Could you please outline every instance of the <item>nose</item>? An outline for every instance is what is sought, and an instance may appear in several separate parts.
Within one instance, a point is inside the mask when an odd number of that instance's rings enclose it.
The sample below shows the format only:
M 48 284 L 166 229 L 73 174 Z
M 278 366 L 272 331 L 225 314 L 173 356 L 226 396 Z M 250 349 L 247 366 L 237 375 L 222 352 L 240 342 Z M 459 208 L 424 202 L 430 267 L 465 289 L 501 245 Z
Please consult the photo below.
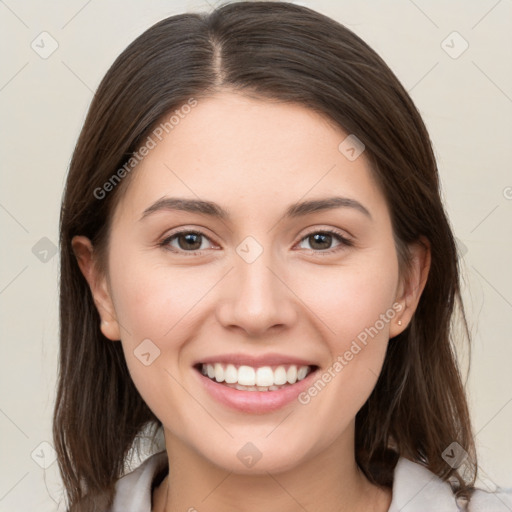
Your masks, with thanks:
M 287 282 L 288 272 L 279 265 L 270 256 L 270 251 L 264 251 L 256 260 L 249 263 L 236 254 L 234 260 L 234 267 L 225 279 L 230 282 L 223 285 L 217 313 L 219 322 L 228 329 L 242 329 L 247 337 L 263 337 L 270 330 L 274 335 L 276 329 L 285 329 L 293 325 L 298 316 L 297 297 Z

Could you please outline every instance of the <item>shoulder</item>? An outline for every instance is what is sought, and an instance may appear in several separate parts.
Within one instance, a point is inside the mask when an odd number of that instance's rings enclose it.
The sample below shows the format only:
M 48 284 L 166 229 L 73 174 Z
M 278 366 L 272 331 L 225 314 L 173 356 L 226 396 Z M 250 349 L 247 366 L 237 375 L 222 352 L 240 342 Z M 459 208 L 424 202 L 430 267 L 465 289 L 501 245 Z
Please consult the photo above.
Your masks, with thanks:
M 133 471 L 125 475 L 116 482 L 116 487 L 113 505 L 108 512 L 151 512 L 152 488 L 152 484 L 155 476 L 167 466 L 167 455 L 164 450 L 151 456 L 147 459 Z
M 456 512 L 463 510 L 458 506 L 450 484 L 444 481 L 420 464 L 408 460 L 404 458 L 400 458 L 394 471 L 393 494 L 389 512 Z M 117 481 L 114 502 L 109 512 L 151 512 L 152 483 L 156 475 L 167 466 L 167 453 L 163 451 L 151 456 L 133 471 L 125 475 Z M 488 492 L 479 489 L 475 491 L 466 510 L 470 512 L 512 512 L 512 488 L 510 489 L 499 489 L 494 492 Z
M 451 487 L 449 483 L 443 480 L 422 465 L 400 457 L 394 472 L 393 495 L 389 512 L 425 512 L 429 511 L 442 512 L 457 512 L 465 509 L 458 505 Z M 467 512 L 512 512 L 512 489 L 499 489 L 495 492 L 490 493 L 482 490 L 475 491 L 467 507 Z

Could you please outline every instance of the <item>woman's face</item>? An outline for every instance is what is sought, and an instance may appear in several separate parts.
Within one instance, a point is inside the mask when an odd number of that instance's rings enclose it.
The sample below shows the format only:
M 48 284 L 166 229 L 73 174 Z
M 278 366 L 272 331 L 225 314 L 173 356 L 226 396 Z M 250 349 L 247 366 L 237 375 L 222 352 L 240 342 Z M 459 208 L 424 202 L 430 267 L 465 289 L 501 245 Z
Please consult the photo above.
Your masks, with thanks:
M 382 367 L 389 338 L 405 328 L 407 318 L 389 212 L 384 198 L 371 175 L 365 153 L 344 139 L 349 135 L 305 107 L 253 99 L 227 92 L 199 101 L 140 162 L 114 214 L 108 256 L 108 305 L 111 321 L 101 327 L 110 339 L 120 339 L 132 378 L 144 400 L 164 425 L 166 438 L 221 467 L 238 472 L 264 472 L 290 469 L 335 446 L 352 447 L 355 415 L 370 395 Z M 296 369 L 301 380 L 294 383 Z

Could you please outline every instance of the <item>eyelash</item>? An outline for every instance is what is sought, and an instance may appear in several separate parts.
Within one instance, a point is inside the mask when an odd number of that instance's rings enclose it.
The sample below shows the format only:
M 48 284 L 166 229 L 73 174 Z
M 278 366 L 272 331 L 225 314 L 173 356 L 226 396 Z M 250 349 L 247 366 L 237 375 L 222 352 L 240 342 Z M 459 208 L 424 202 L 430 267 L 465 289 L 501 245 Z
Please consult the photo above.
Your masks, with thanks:
M 339 231 L 331 229 L 326 229 L 324 230 L 320 230 L 312 231 L 300 239 L 299 243 L 315 234 L 326 234 L 333 235 L 340 243 L 340 245 L 333 249 L 320 250 L 310 249 L 308 250 L 322 256 L 326 255 L 330 255 L 339 251 L 347 247 L 351 247 L 355 244 L 340 233 Z M 209 239 L 205 234 L 199 231 L 187 229 L 178 231 L 167 237 L 159 243 L 159 246 L 174 253 L 190 256 L 201 254 L 203 251 L 192 251 L 178 250 L 169 247 L 170 242 L 181 235 L 188 234 L 193 234 Z

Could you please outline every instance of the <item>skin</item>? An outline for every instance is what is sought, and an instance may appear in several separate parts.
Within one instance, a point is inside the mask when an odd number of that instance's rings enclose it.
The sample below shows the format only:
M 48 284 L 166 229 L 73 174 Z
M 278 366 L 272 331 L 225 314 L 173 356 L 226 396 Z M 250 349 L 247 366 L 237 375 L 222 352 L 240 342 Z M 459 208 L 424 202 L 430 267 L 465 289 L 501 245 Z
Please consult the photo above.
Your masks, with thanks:
M 354 460 L 354 418 L 372 391 L 381 370 L 388 341 L 406 328 L 417 306 L 430 266 L 430 250 L 418 244 L 411 246 L 412 262 L 407 278 L 400 274 L 388 206 L 371 173 L 365 154 L 350 162 L 337 148 L 348 134 L 320 115 L 304 107 L 250 98 L 225 90 L 203 100 L 144 158 L 135 171 L 114 213 L 106 276 L 96 270 L 94 249 L 87 237 L 75 236 L 72 247 L 91 289 L 102 320 L 101 331 L 113 342 L 121 341 L 132 379 L 144 400 L 163 424 L 171 472 L 154 493 L 153 511 L 185 511 L 193 507 L 201 512 L 240 510 L 294 512 L 301 506 L 308 511 L 388 511 L 392 491 L 369 484 Z M 305 405 L 295 401 L 279 410 L 262 414 L 243 413 L 218 403 L 201 387 L 192 364 L 203 357 L 234 352 L 255 355 L 270 353 L 288 354 L 309 359 L 325 371 L 359 334 L 395 304 L 400 304 L 401 309 L 315 398 Z M 220 220 L 196 213 L 161 210 L 140 220 L 145 209 L 164 196 L 211 200 L 231 212 L 230 220 Z M 349 207 L 320 211 L 295 219 L 282 219 L 286 207 L 300 200 L 319 199 L 337 195 L 357 200 L 369 210 L 371 218 Z M 165 249 L 158 244 L 179 227 L 200 230 L 206 236 L 199 239 L 201 250 L 197 255 L 176 237 Z M 160 356 L 146 367 L 133 353 L 143 339 L 149 339 L 160 349 Z M 235 250 L 248 235 L 257 240 L 264 252 L 249 264 Z M 338 230 L 355 245 L 346 247 L 334 237 L 321 248 L 310 235 L 329 228 Z M 252 442 L 263 456 L 251 469 L 243 465 L 236 454 L 247 442 Z

